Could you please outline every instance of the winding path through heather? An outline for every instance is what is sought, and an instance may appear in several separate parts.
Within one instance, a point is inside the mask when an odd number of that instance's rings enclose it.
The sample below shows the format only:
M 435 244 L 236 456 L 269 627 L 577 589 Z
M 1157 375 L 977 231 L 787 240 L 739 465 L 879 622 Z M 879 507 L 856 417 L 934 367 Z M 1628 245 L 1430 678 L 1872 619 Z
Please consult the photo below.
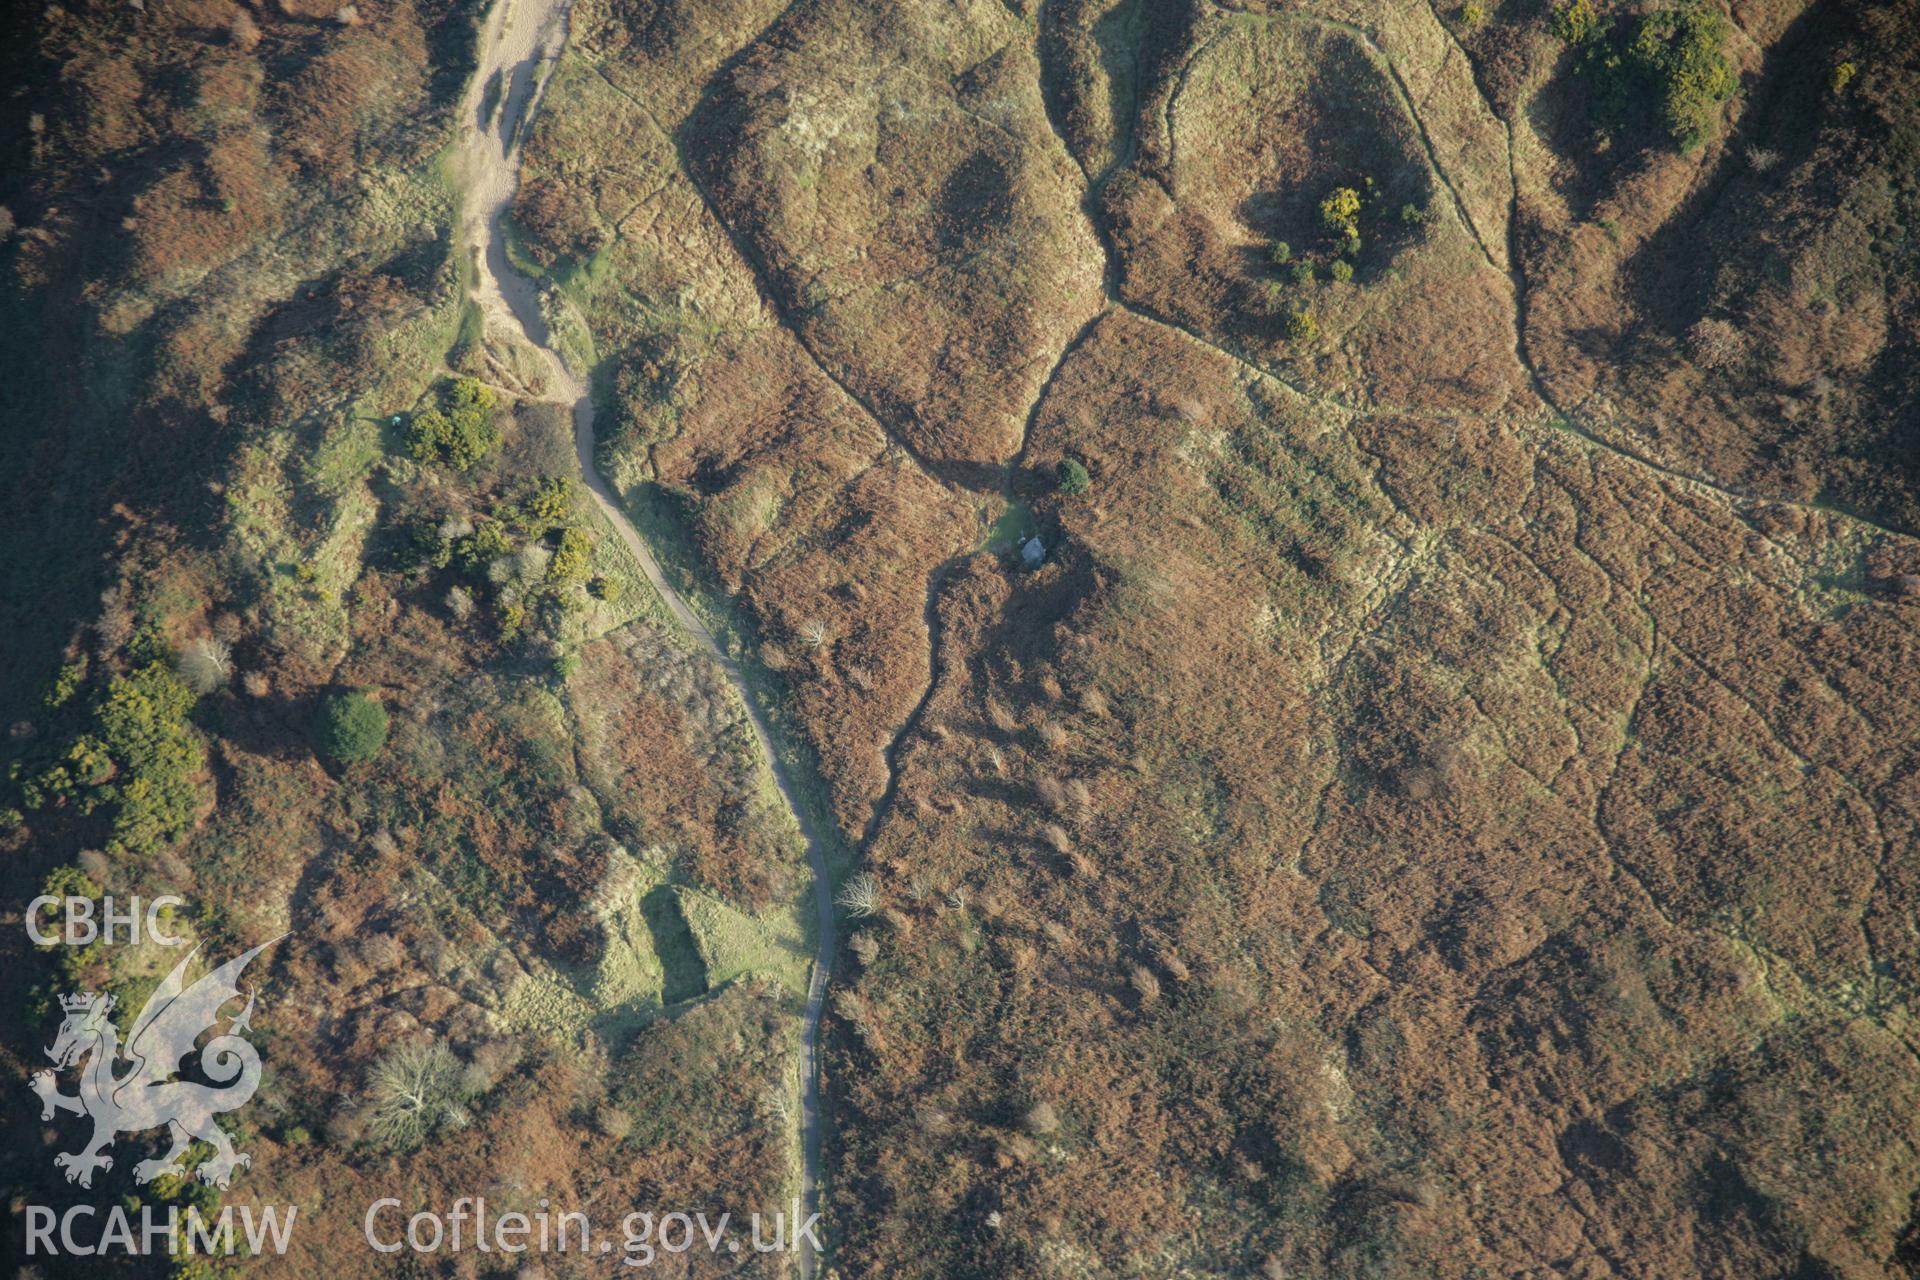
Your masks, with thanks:
M 518 182 L 524 134 L 545 90 L 543 64 L 557 57 L 566 40 L 569 0 L 499 0 L 486 19 L 480 62 L 464 104 L 463 240 L 477 273 L 472 296 L 485 312 L 511 321 L 550 366 L 552 395 L 572 404 L 576 447 L 582 480 L 602 513 L 636 559 L 675 622 L 707 651 L 735 690 L 776 785 L 804 838 L 813 881 L 817 943 L 804 1007 L 801 1042 L 801 1219 L 819 1211 L 822 1126 L 818 1087 L 818 1031 L 835 939 L 834 911 L 823 847 L 805 816 L 776 753 L 768 728 L 737 666 L 662 573 L 659 563 L 595 465 L 594 407 L 588 382 L 552 348 L 537 282 L 518 271 L 505 248 L 505 221 Z M 813 1250 L 803 1248 L 798 1255 L 800 1275 L 811 1280 L 820 1264 Z

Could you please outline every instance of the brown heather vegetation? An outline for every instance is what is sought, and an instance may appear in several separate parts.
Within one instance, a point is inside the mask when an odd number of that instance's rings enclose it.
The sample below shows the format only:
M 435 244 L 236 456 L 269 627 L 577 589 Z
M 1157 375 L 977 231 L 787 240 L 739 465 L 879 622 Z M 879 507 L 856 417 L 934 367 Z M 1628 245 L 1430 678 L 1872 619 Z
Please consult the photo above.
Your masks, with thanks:
M 796 868 L 777 801 L 764 792 L 752 767 L 751 733 L 740 711 L 703 661 L 675 651 L 670 642 L 650 629 L 630 628 L 586 647 L 578 680 L 577 705 L 590 709 L 579 727 L 581 761 L 597 795 L 609 797 L 605 820 L 631 844 L 665 836 L 685 860 L 694 882 L 754 910 L 795 899 L 802 888 L 793 878 Z
M 1419 120 L 1409 116 L 1376 44 L 1362 34 L 1322 20 L 1298 15 L 1196 32 L 1193 57 L 1144 71 L 1139 88 L 1143 115 L 1166 119 L 1166 128 L 1140 131 L 1129 162 L 1101 188 L 1103 214 L 1111 225 L 1120 297 L 1151 315 L 1253 358 L 1277 362 L 1302 383 L 1351 401 L 1432 411 L 1494 411 L 1522 384 L 1523 373 L 1510 357 L 1512 328 L 1502 243 L 1491 253 L 1505 215 L 1496 208 L 1463 205 L 1473 220 L 1462 222 L 1451 191 L 1427 164 Z M 1268 260 L 1268 246 L 1277 240 L 1331 257 L 1319 206 L 1326 193 L 1343 186 L 1366 191 L 1354 278 L 1371 287 L 1356 292 L 1328 284 L 1288 285 Z M 1287 316 L 1296 307 L 1313 314 L 1324 341 L 1288 341 Z M 1398 213 L 1407 206 L 1430 211 L 1427 221 L 1410 225 Z M 1481 126 L 1467 131 L 1473 144 L 1491 145 L 1497 136 Z
M 1641 1249 L 1759 1275 L 1780 1255 L 1890 1257 L 1906 1229 L 1912 1067 L 1879 965 L 1911 968 L 1887 874 L 1915 838 L 1903 780 L 1918 745 L 1890 683 L 1920 644 L 1907 610 L 1807 616 L 1803 603 L 1831 519 L 1780 543 L 1724 518 L 1725 505 L 1556 436 L 1336 417 L 1136 321 L 1107 320 L 1056 376 L 1028 454 L 1037 469 L 1067 443 L 1094 468 L 1113 515 L 1061 513 L 1070 557 L 1023 580 L 981 564 L 942 592 L 944 678 L 903 758 L 900 799 L 869 855 L 912 927 L 880 928 L 879 956 L 856 980 L 865 1008 L 897 1011 L 850 1027 L 841 1043 L 848 1246 L 904 1268 L 924 1254 L 927 1221 L 956 1249 L 924 1273 L 1043 1271 L 1082 1251 L 1204 1265 L 1280 1254 L 1289 1274 L 1474 1274 Z M 1073 717 L 1067 765 L 1094 799 L 1073 821 L 1072 858 L 1045 813 L 1052 755 L 991 724 L 992 704 L 1030 701 L 1038 670 L 1111 703 L 1111 718 Z M 1779 1134 L 1755 1118 L 1792 1090 L 1809 1054 L 1842 1060 L 1859 1115 Z M 1809 1133 L 1849 1167 L 1886 1170 L 1852 1192 L 1794 1181 L 1777 1162 Z M 1004 1136 L 1036 1097 L 1059 1112 L 1064 1139 L 1009 1161 Z M 1155 411 L 1157 385 L 1169 378 L 1208 409 L 1199 423 Z M 917 1115 L 930 1102 L 967 1123 L 928 1139 Z M 1718 1183 L 1722 1216 L 1705 1232 L 1691 1191 Z M 964 827 L 916 800 L 966 796 Z M 1006 757 L 1004 778 L 978 769 L 983 738 Z M 1852 739 L 1837 724 L 1855 717 L 1893 732 Z M 878 1200 L 900 1205 L 878 1225 L 854 1211 Z M 953 888 L 1002 910 L 952 910 Z M 1172 1222 L 1207 1224 L 1197 1248 Z
M 598 374 L 603 470 L 745 664 L 843 841 L 842 936 L 823 1034 L 832 1266 L 850 1276 L 1899 1277 L 1920 1268 L 1920 934 L 1920 612 L 1913 462 L 1915 5 L 1739 0 L 1724 49 L 1742 86 L 1697 148 L 1611 119 L 1542 2 L 1289 1 L 580 0 L 528 146 L 517 246 L 550 274 L 557 341 Z M 294 927 L 265 972 L 273 1068 L 242 1141 L 262 1156 L 230 1198 L 315 1205 L 299 1256 L 255 1270 L 317 1275 L 372 1195 L 546 1197 L 610 1220 L 637 1206 L 769 1208 L 789 1193 L 796 978 L 780 954 L 806 874 L 721 679 L 687 649 L 597 521 L 538 481 L 571 472 L 564 415 L 539 404 L 527 352 L 473 322 L 434 155 L 448 135 L 473 15 L 403 1 L 257 7 L 147 3 L 16 18 L 7 179 L 7 379 L 34 432 L 8 437 L 13 757 L 40 769 L 86 729 L 102 691 L 209 636 L 230 647 L 233 676 L 190 704 L 186 836 L 106 857 L 110 815 L 64 795 L 8 827 L 17 906 L 62 866 L 116 892 L 185 892 L 196 936 L 219 950 Z M 450 1047 L 474 1121 L 412 1154 L 379 1141 L 366 1090 L 380 1060 L 405 1043 Z M 5 1055 L 21 1071 L 45 1042 L 48 994 L 88 982 L 136 996 L 156 971 L 149 953 L 29 956 L 13 930 Z M 468 470 L 407 460 L 393 416 L 436 404 L 454 370 L 494 388 L 500 446 Z M 329 769 L 307 737 L 322 695 L 368 689 L 392 717 L 379 758 Z M 25 1106 L 7 1112 L 9 1185 L 46 1178 L 49 1145 Z M 1339 187 L 1361 192 L 1357 250 L 1332 244 L 1320 204 Z M 1664 6 L 1600 5 L 1619 24 Z
M 773 300 L 830 374 L 894 428 L 902 444 L 941 473 L 1009 461 L 1019 449 L 1025 413 L 1062 348 L 1099 302 L 1100 258 L 1092 232 L 1075 207 L 1079 174 L 1048 127 L 1035 58 L 1016 14 L 977 4 L 947 15 L 936 8 L 903 12 L 845 1 L 794 7 L 708 89 L 681 132 L 690 167 L 760 272 Z M 801 86 L 815 108 L 797 101 L 790 86 Z
M 1893 1275 L 1914 1258 L 1912 947 L 1915 728 L 1902 687 L 1920 637 L 1896 590 L 1920 561 L 1908 536 L 1827 512 L 1808 489 L 1620 435 L 1662 418 L 1595 398 L 1569 377 L 1645 377 L 1690 358 L 1738 395 L 1766 353 L 1731 294 L 1699 299 L 1652 341 L 1595 345 L 1588 298 L 1622 298 L 1565 256 L 1626 232 L 1626 217 L 1716 247 L 1710 201 L 1740 216 L 1713 158 L 1736 143 L 1791 148 L 1749 122 L 1773 79 L 1826 80 L 1787 9 L 1744 12 L 1738 68 L 1758 76 L 1702 159 L 1637 136 L 1593 147 L 1544 6 L 1492 6 L 1464 25 L 1423 4 L 1210 5 L 1048 4 L 1035 15 L 1040 107 L 1086 180 L 1064 196 L 1021 184 L 1052 165 L 1032 129 L 1033 55 L 984 7 L 853 18 L 836 6 L 587 5 L 537 143 L 574 209 L 615 209 L 590 269 L 563 276 L 618 376 L 628 433 L 607 448 L 642 502 L 680 503 L 701 570 L 742 606 L 855 835 L 862 831 L 835 753 L 899 726 L 830 1023 L 838 1263 L 845 1274 Z M 858 576 L 859 617 L 901 629 L 927 591 L 928 647 L 887 653 L 889 670 L 929 672 L 925 699 L 851 737 L 817 698 L 817 656 L 846 625 L 793 586 L 770 591 L 740 566 L 812 542 L 837 485 L 860 432 L 885 433 L 926 463 L 861 474 L 876 487 L 944 482 L 1029 503 L 1049 554 L 1033 572 L 938 536 L 902 502 L 885 527 L 907 547 Z M 977 351 L 972 305 L 1024 321 L 1024 282 L 953 285 L 996 252 L 994 232 L 948 242 L 930 182 L 976 150 L 960 135 L 925 135 L 1000 83 L 995 157 L 1013 195 L 975 208 L 1071 229 L 1077 204 L 1107 258 L 1107 312 L 1088 326 L 1040 313 L 1061 357 L 1033 400 L 1010 482 L 994 434 L 1009 383 L 971 388 L 973 435 L 950 434 L 952 387 L 897 350 L 892 309 L 941 282 L 919 332 Z M 1364 192 L 1351 285 L 1330 283 L 1319 202 L 1340 185 Z M 584 129 L 625 113 L 651 167 L 639 182 L 598 161 Z M 907 28 L 972 68 L 936 90 L 884 55 Z M 1764 277 L 1717 247 L 1644 262 L 1646 299 L 1676 306 L 1666 262 L 1720 261 L 1743 288 Z M 558 262 L 588 239 L 540 222 L 544 201 L 522 220 Z M 1023 255 L 1042 273 L 1079 238 L 1027 230 Z M 1050 477 L 1066 456 L 1087 464 L 1090 493 L 1056 497 Z M 1272 264 L 1275 241 L 1319 266 L 1305 285 Z M 1796 436 L 1833 468 L 1846 429 Z M 1816 163 L 1853 172 L 1837 119 Z M 1903 387 L 1904 344 L 1888 330 L 1885 387 Z M 1286 341 L 1293 313 L 1312 314 L 1318 336 Z M 1025 366 L 960 364 L 984 380 Z M 712 247 L 669 267 L 669 245 Z
M 901 446 L 780 318 L 782 305 L 759 286 L 749 261 L 705 211 L 701 190 L 680 167 L 670 133 L 683 127 L 612 88 L 610 69 L 589 52 L 563 62 L 529 143 L 529 173 L 563 186 L 569 208 L 602 211 L 604 247 L 592 264 L 568 276 L 565 294 L 584 313 L 612 368 L 612 429 L 602 436 L 605 473 L 646 506 L 648 531 L 735 597 L 757 642 L 754 656 L 784 683 L 798 736 L 812 749 L 834 818 L 849 835 L 862 832 L 887 784 L 884 751 L 931 676 L 923 604 L 927 575 L 981 535 L 973 505 Z M 567 258 L 536 206 L 515 209 L 533 254 Z M 559 158 L 597 155 L 609 135 L 622 138 L 622 160 L 616 167 Z M 584 10 L 576 28 L 584 51 L 612 37 Z
M 18 228 L 0 248 L 10 434 L 6 435 L 9 779 L 4 830 L 12 912 L 49 882 L 79 892 L 184 896 L 187 930 L 215 956 L 287 932 L 256 966 L 268 1077 L 233 1131 L 256 1161 L 225 1199 L 302 1206 L 292 1253 L 251 1265 L 263 1275 L 359 1274 L 378 1260 L 349 1250 L 366 1204 L 383 1193 L 441 1203 L 483 1191 L 504 1208 L 547 1198 L 612 1222 L 641 1204 L 775 1206 L 788 1190 L 798 983 L 780 949 L 805 880 L 796 844 L 721 676 L 666 623 L 638 571 L 563 478 L 574 473 L 566 416 L 538 403 L 524 353 L 478 326 L 453 249 L 454 193 L 443 152 L 472 59 L 476 9 L 407 3 L 239 5 L 75 3 L 9 15 L 5 203 Z M 6 931 L 6 1070 L 17 1080 L 44 1057 L 61 991 L 111 990 L 131 1014 L 175 957 L 148 946 L 34 954 L 18 927 Z M 451 1052 L 466 1123 L 449 1113 L 422 1150 L 384 1138 L 376 1119 L 378 1065 L 411 1045 Z M 75 1137 L 25 1106 L 7 1108 L 4 1180 L 17 1201 L 71 1202 L 49 1159 Z M 391 719 L 375 758 L 340 767 L 315 756 L 312 729 L 323 698 L 364 690 Z M 480 387 L 479 460 L 408 456 L 406 417 L 470 399 Z M 183 701 L 115 737 L 107 709 L 131 681 Z M 126 1173 L 164 1141 L 157 1133 L 122 1138 L 106 1196 L 164 1197 Z M 61 790 L 36 784 L 101 732 L 116 756 Z M 166 807 L 135 825 L 121 787 L 142 777 L 165 783 Z M 101 1275 L 92 1259 L 38 1263 L 46 1275 Z M 115 1273 L 166 1274 L 163 1260 Z
M 1910 530 L 1920 524 L 1914 384 L 1920 305 L 1903 247 L 1920 210 L 1920 114 L 1913 91 L 1920 63 L 1912 36 L 1920 17 L 1913 5 L 1845 5 L 1767 19 L 1781 27 L 1767 57 L 1746 67 L 1750 80 L 1737 126 L 1695 156 L 1656 155 L 1609 174 L 1604 184 L 1570 166 L 1529 208 L 1540 247 L 1530 268 L 1540 285 L 1535 342 L 1555 354 L 1542 366 L 1555 399 L 1617 444 L 1742 489 L 1828 503 Z M 1730 378 L 1688 340 L 1706 316 L 1731 319 L 1745 338 L 1747 368 Z M 1842 92 L 1831 90 L 1829 69 L 1854 49 L 1882 50 Z M 1757 169 L 1740 153 L 1741 143 L 1773 149 L 1781 159 Z

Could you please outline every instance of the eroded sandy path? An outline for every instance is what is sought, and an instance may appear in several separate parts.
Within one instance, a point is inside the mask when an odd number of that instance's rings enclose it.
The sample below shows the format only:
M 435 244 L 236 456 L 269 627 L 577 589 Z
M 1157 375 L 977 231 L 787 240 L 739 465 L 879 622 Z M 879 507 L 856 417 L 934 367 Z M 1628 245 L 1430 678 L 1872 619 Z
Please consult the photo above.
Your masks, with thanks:
M 548 362 L 553 396 L 572 404 L 580 476 L 599 509 L 637 560 L 675 622 L 702 645 L 724 673 L 739 698 L 780 793 L 804 837 L 813 880 L 817 943 L 804 1007 L 801 1046 L 802 1218 L 818 1211 L 822 1129 L 818 1092 L 818 1030 L 835 938 L 833 904 L 823 848 L 795 796 L 774 748 L 768 728 L 736 665 L 663 574 L 658 562 L 595 465 L 594 404 L 585 377 L 569 368 L 553 347 L 540 303 L 540 285 L 516 269 L 505 252 L 505 220 L 517 185 L 525 127 L 539 105 L 551 59 L 557 56 L 566 39 L 569 0 L 502 0 L 487 18 L 480 63 L 465 102 L 463 241 L 477 266 L 474 297 L 484 310 L 515 325 Z M 818 1257 L 804 1247 L 799 1255 L 799 1274 L 810 1278 L 818 1271 Z M 488 88 L 498 75 L 498 104 L 489 104 Z

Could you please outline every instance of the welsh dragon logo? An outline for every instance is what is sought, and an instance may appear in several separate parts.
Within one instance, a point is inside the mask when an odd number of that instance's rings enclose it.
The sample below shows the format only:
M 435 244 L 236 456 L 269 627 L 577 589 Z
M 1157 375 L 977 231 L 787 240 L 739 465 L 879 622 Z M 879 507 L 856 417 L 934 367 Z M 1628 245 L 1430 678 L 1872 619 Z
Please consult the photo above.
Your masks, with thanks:
M 62 1111 L 88 1116 L 95 1128 L 80 1152 L 54 1156 L 69 1181 L 90 1188 L 94 1171 L 113 1167 L 108 1151 L 118 1134 L 166 1127 L 172 1144 L 163 1157 L 139 1162 L 134 1169 L 136 1183 L 187 1172 L 182 1158 L 195 1138 L 212 1145 L 215 1155 L 200 1166 L 197 1175 L 215 1186 L 226 1189 L 235 1169 L 249 1166 L 252 1157 L 238 1152 L 213 1117 L 244 1105 L 257 1091 L 262 1066 L 256 1049 L 244 1038 L 254 1007 L 253 994 L 228 1027 L 199 1050 L 199 1067 L 210 1084 L 173 1078 L 201 1035 L 214 1027 L 224 1006 L 241 995 L 237 982 L 246 965 L 274 942 L 268 942 L 239 956 L 187 986 L 186 973 L 195 952 L 180 962 L 154 992 L 136 1018 L 123 1048 L 110 1015 L 115 1002 L 111 995 L 89 992 L 61 997 L 65 1017 L 49 1054 L 56 1068 L 34 1074 L 30 1085 L 41 1100 L 43 1121 Z M 55 1074 L 84 1060 L 77 1095 L 59 1093 Z

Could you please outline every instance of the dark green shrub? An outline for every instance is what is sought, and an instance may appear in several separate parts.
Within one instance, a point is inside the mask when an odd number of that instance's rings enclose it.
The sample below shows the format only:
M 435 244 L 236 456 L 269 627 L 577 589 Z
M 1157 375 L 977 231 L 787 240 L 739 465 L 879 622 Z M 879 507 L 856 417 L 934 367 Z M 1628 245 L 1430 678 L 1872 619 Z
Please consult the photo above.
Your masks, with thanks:
M 454 380 L 447 394 L 454 410 L 471 409 L 491 410 L 495 403 L 494 393 L 486 385 L 471 377 L 461 377 Z
M 495 447 L 499 437 L 493 420 L 494 396 L 486 386 L 471 378 L 456 379 L 443 398 L 445 408 L 429 408 L 413 415 L 407 427 L 407 443 L 410 456 L 420 463 L 442 462 L 459 470 L 469 469 Z
M 391 564 L 402 571 L 445 568 L 451 561 L 454 545 L 441 533 L 441 522 L 430 518 L 420 518 L 410 522 L 403 528 L 393 547 Z
M 44 710 L 53 711 L 64 705 L 75 695 L 84 684 L 87 669 L 84 661 L 63 666 L 51 682 L 43 695 L 42 704 Z
M 1312 262 L 1304 258 L 1292 264 L 1292 278 L 1296 284 L 1304 285 L 1312 282 L 1314 275 L 1314 266 Z
M 1738 84 L 1722 50 L 1730 28 L 1724 15 L 1695 0 L 1647 14 L 1631 29 L 1631 38 L 1622 38 L 1611 19 L 1599 16 L 1587 0 L 1577 0 L 1554 11 L 1554 30 L 1576 48 L 1575 72 L 1593 82 L 1595 120 L 1603 132 L 1659 130 L 1683 148 L 1691 149 L 1710 137 L 1718 125 L 1719 106 L 1733 95 Z
M 1277 266 L 1284 265 L 1290 261 L 1292 256 L 1291 246 L 1285 241 L 1276 241 L 1271 248 L 1271 261 Z
M 1319 209 L 1322 221 L 1327 230 L 1338 238 L 1347 239 L 1357 237 L 1357 221 L 1361 208 L 1361 199 L 1358 191 L 1349 187 L 1340 187 L 1331 192 L 1320 204 Z
M 99 742 L 120 772 L 107 790 L 118 806 L 113 825 L 111 848 L 136 854 L 157 851 L 178 839 L 193 824 L 201 793 L 195 780 L 205 766 L 205 752 L 186 718 L 196 700 L 195 694 L 166 667 L 154 663 L 128 676 L 114 678 L 95 714 Z
M 1591 0 L 1571 0 L 1554 8 L 1551 21 L 1555 34 L 1569 44 L 1576 45 L 1584 44 L 1598 34 L 1603 34 L 1605 29 Z
M 458 540 L 453 550 L 453 559 L 462 570 L 470 574 L 482 574 L 492 562 L 512 550 L 512 544 L 501 523 L 490 521 L 479 525 L 471 532 Z
M 1069 458 L 1061 460 L 1056 469 L 1056 490 L 1066 496 L 1080 496 L 1086 494 L 1091 489 L 1091 477 L 1085 466 L 1078 459 Z
M 438 460 L 452 435 L 452 425 L 450 419 L 438 409 L 430 408 L 413 414 L 407 426 L 407 443 L 409 455 L 417 462 L 430 463 Z
M 102 893 L 102 888 L 74 864 L 62 864 L 49 873 L 39 890 L 42 896 L 56 900 L 70 897 L 99 898 Z M 60 927 L 57 919 L 52 913 L 59 908 L 57 903 L 43 906 L 34 918 L 44 933 Z
M 113 677 L 92 707 L 88 729 L 73 739 L 52 766 L 17 779 L 26 809 L 70 802 L 83 815 L 105 805 L 113 808 L 108 850 L 139 855 L 161 851 L 187 832 L 199 811 L 201 795 L 198 779 L 205 766 L 205 752 L 187 717 L 197 697 L 164 663 L 152 662 L 130 674 Z
M 1630 58 L 1658 88 L 1663 123 L 1673 139 L 1689 150 L 1710 137 L 1717 125 L 1719 106 L 1733 95 L 1737 83 L 1722 51 L 1730 26 L 1722 13 L 1693 1 L 1681 7 L 1652 13 L 1643 19 L 1630 47 Z
M 586 531 L 578 528 L 570 528 L 563 531 L 559 546 L 548 565 L 547 576 L 550 580 L 566 582 L 585 578 L 587 570 L 591 543 Z
M 389 717 L 384 707 L 363 692 L 355 691 L 350 693 L 330 695 L 323 701 L 315 728 L 316 747 L 322 756 L 339 765 L 350 765 L 373 759 L 385 745 L 389 728 Z
M 565 519 L 570 513 L 572 505 L 571 483 L 566 477 L 553 477 L 540 482 L 522 503 L 520 509 L 524 522 L 529 525 L 547 526 Z

